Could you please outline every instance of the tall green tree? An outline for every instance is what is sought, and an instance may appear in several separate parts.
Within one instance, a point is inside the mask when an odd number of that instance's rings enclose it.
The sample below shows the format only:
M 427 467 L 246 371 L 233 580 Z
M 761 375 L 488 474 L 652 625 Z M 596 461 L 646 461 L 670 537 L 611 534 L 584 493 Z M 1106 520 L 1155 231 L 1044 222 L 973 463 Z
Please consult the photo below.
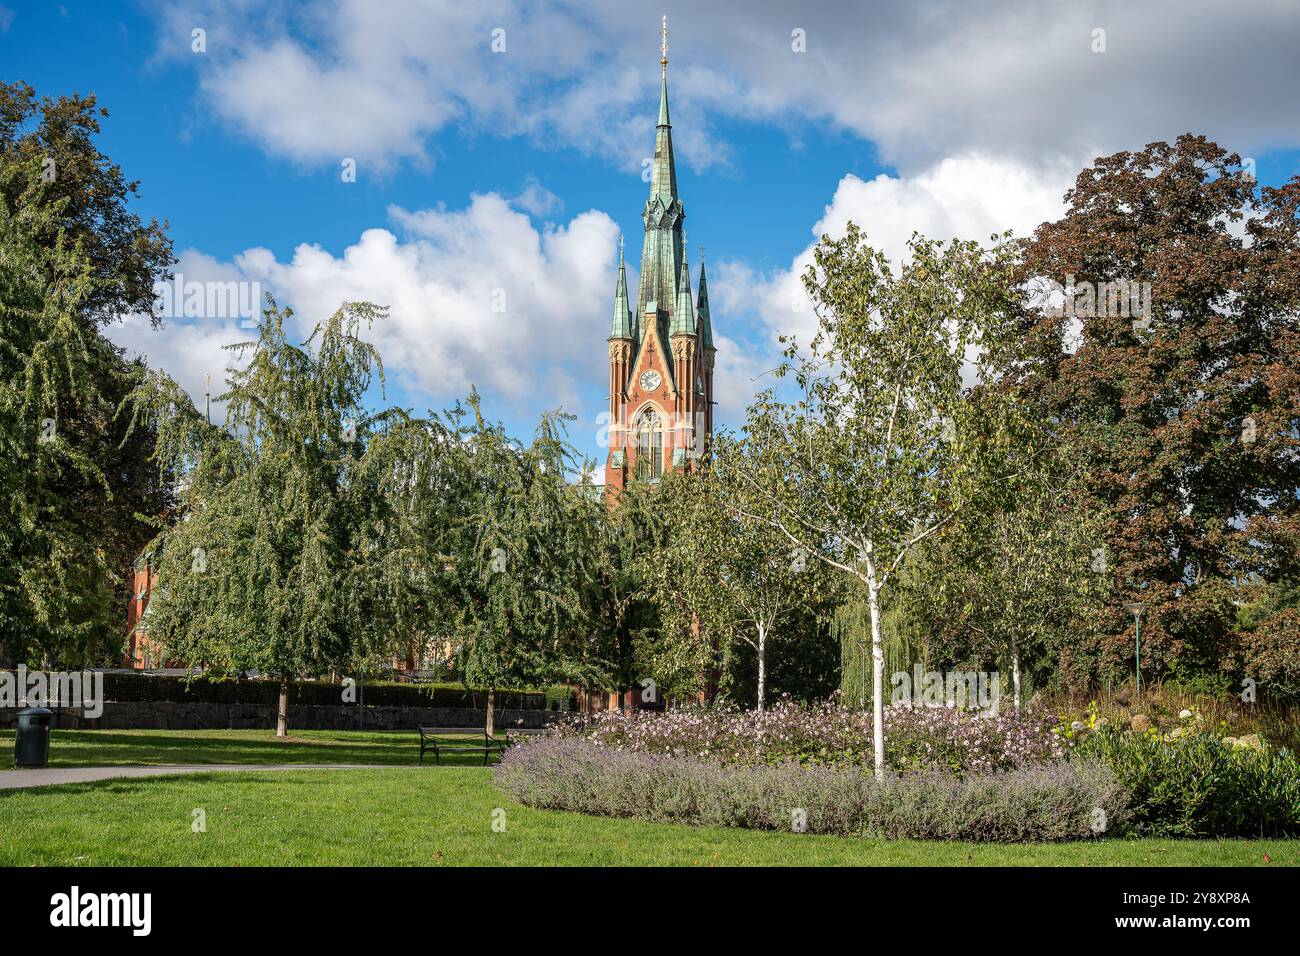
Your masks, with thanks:
M 175 262 L 167 222 L 145 221 L 128 206 L 139 194 L 140 182 L 128 180 L 120 167 L 98 149 L 95 139 L 109 113 L 92 95 L 75 94 L 38 100 L 35 90 L 25 82 L 0 83 L 0 193 L 12 207 L 33 196 L 53 214 L 34 224 L 34 237 L 42 246 L 52 247 L 62 235 L 69 246 L 80 244 L 94 280 L 79 304 L 78 315 L 92 327 L 101 327 L 136 312 L 160 321 L 154 284 L 171 278 L 170 268 Z M 42 189 L 34 193 L 32 187 L 39 183 Z
M 501 425 L 485 419 L 476 393 L 447 415 L 454 485 L 447 491 L 454 508 L 436 550 L 445 556 L 451 591 L 440 631 L 448 636 L 456 669 L 468 684 L 488 688 L 487 732 L 495 731 L 495 689 L 532 683 L 559 682 L 608 687 L 613 679 L 609 664 L 600 653 L 589 598 L 599 556 L 586 489 L 571 486 L 565 477 L 580 465 L 564 436 L 564 418 L 545 414 L 529 446 L 512 440 Z
M 1260 188 L 1240 158 L 1202 137 L 1187 135 L 1102 158 L 1079 174 L 1063 218 L 1040 226 L 1026 250 L 1021 276 L 1027 281 L 1054 283 L 1068 294 L 1029 313 L 1025 332 L 1033 356 L 1021 383 L 1043 419 L 1053 421 L 1087 470 L 1087 490 L 1105 517 L 1108 558 L 1119 592 L 1095 629 L 1101 636 L 1073 649 L 1094 677 L 1130 656 L 1132 624 L 1122 605 L 1135 599 L 1147 605 L 1142 624 L 1143 657 L 1156 672 L 1214 669 L 1233 633 L 1239 586 L 1253 575 L 1272 582 L 1295 572 L 1300 552 L 1300 302 L 1300 176 L 1280 188 Z
M 38 100 L 29 85 L 0 83 L 0 204 L 4 215 L 0 277 L 0 358 L 6 434 L 0 528 L 6 559 L 0 563 L 0 661 L 31 659 L 69 665 L 115 663 L 121 657 L 131 565 L 156 528 L 149 523 L 169 508 L 167 487 L 149 461 L 155 436 L 142 427 L 129 434 L 117 407 L 145 373 L 142 363 L 129 360 L 99 332 L 102 326 L 130 312 L 154 314 L 153 283 L 170 277 L 171 247 L 163 224 L 142 222 L 128 207 L 138 188 L 95 146 L 102 116 L 92 96 Z
M 155 373 L 132 394 L 133 418 L 151 424 L 159 433 L 158 462 L 164 474 L 177 476 L 182 513 L 157 539 L 158 581 L 152 604 L 151 637 L 160 641 L 164 653 L 220 676 L 252 670 L 276 676 L 281 683 L 276 736 L 286 736 L 289 680 L 349 669 L 393 636 L 394 605 L 380 590 L 386 577 L 372 572 L 390 507 L 368 459 L 376 432 L 407 417 L 395 408 L 368 415 L 363 401 L 373 382 L 383 383 L 380 356 L 362 337 L 363 329 L 385 314 L 369 303 L 346 303 L 299 345 L 291 341 L 285 322 L 293 313 L 268 300 L 255 340 L 228 346 L 244 363 L 228 370 L 225 427 L 211 425 L 166 373 Z
M 918 553 L 906 585 L 916 593 L 911 605 L 935 657 L 953 664 L 992 662 L 1010 667 L 1014 711 L 1019 716 L 1022 705 L 1022 669 L 1026 660 L 1037 683 L 1055 671 L 1053 653 L 1093 616 L 1108 595 L 1109 580 L 1104 562 L 1098 561 L 1104 541 L 1095 516 L 1089 514 L 1076 482 L 1064 467 L 1055 474 L 1040 467 L 1054 458 L 1065 467 L 1063 456 L 1045 455 L 996 491 L 984 508 L 968 511 Z
M 646 574 L 653 582 L 667 631 L 685 642 L 681 662 L 699 664 L 705 659 L 726 654 L 728 642 L 740 641 L 753 650 L 757 666 L 756 707 L 766 709 L 768 664 L 772 644 L 804 612 L 815 614 L 829 603 L 833 579 L 826 566 L 768 522 L 752 516 L 760 507 L 750 484 L 733 476 L 751 467 L 746 444 L 721 435 L 713 442 L 712 459 L 696 472 L 669 474 L 662 483 L 668 528 L 663 547 L 646 553 Z
M 584 604 L 591 633 L 592 653 L 608 666 L 611 680 L 603 689 L 622 692 L 630 688 L 641 694 L 646 702 L 658 699 L 659 690 L 644 683 L 655 670 L 644 663 L 643 654 L 659 634 L 659 618 L 649 579 L 641 562 L 642 556 L 654 550 L 663 535 L 663 521 L 652 506 L 654 485 L 631 484 L 611 500 L 606 498 L 601 487 L 587 484 L 585 472 L 579 485 L 578 525 L 586 530 L 593 555 L 592 574 L 584 579 Z
M 655 482 L 639 482 L 620 492 L 620 500 L 634 496 L 644 518 L 637 538 L 631 542 L 630 560 L 654 610 L 652 624 L 639 635 L 635 647 L 636 681 L 671 700 L 711 699 L 726 644 L 734 635 L 718 630 L 727 623 L 719 612 L 719 592 L 707 582 L 708 571 L 700 566 L 707 548 L 698 536 L 709 533 L 698 526 L 705 509 L 706 488 L 695 476 L 672 470 Z
M 977 243 L 955 242 L 945 246 L 917 236 L 909 244 L 908 260 L 896 273 L 883 254 L 868 247 L 860 230 L 851 223 L 842 239 L 822 238 L 804 280 L 818 319 L 818 331 L 804 352 L 791 343 L 781 374 L 793 373 L 800 397 L 786 403 L 767 391 L 750 406 L 745 431 L 752 454 L 732 473 L 759 505 L 745 515 L 769 523 L 797 547 L 860 581 L 866 587 L 871 627 L 874 747 L 877 776 L 884 772 L 882 595 L 892 584 L 908 554 L 952 523 L 966 509 L 977 506 L 986 487 L 1009 476 L 994 452 L 1015 418 L 1002 390 L 987 388 L 1009 361 L 1021 295 L 1012 280 L 1017 251 L 1003 242 L 985 252 Z M 970 392 L 971 385 L 984 387 L 977 401 Z
M 116 356 L 82 320 L 81 312 L 95 283 L 92 265 L 64 233 L 50 248 L 34 239 L 54 217 L 51 207 L 21 201 L 16 208 L 0 196 L 0 405 L 0 435 L 4 464 L 0 471 L 3 505 L 0 512 L 0 632 L 14 657 L 44 662 L 85 660 L 111 640 L 109 622 L 113 610 L 112 561 L 95 527 L 73 511 L 63 492 L 76 485 L 101 501 L 109 496 L 109 475 L 63 425 L 78 406 L 104 404 L 97 379 Z

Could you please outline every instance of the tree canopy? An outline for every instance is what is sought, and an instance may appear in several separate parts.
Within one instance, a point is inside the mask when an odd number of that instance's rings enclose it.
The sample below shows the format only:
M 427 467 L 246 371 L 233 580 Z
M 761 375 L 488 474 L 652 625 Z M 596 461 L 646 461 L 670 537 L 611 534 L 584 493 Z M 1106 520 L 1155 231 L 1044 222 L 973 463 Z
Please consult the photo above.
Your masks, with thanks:
M 385 578 L 371 572 L 371 561 L 383 539 L 377 532 L 390 510 L 369 461 L 375 432 L 405 424 L 407 416 L 397 408 L 367 415 L 362 399 L 382 369 L 378 352 L 361 338 L 362 329 L 384 315 L 369 303 L 346 303 L 299 345 L 290 340 L 284 323 L 292 314 L 269 299 L 255 340 L 227 346 L 245 362 L 228 370 L 225 426 L 210 425 L 166 373 L 153 373 L 132 393 L 133 421 L 143 421 L 158 432 L 157 460 L 162 474 L 175 476 L 182 511 L 153 544 L 159 582 L 150 607 L 150 635 L 170 657 L 205 667 L 214 676 L 254 670 L 287 680 L 300 675 L 317 676 L 353 665 L 393 636 L 393 604 L 376 593 Z
M 129 435 L 118 405 L 144 374 L 143 363 L 129 360 L 99 332 L 103 325 L 128 312 L 152 310 L 152 284 L 166 277 L 172 260 L 164 225 L 143 225 L 127 205 L 137 189 L 94 144 L 99 125 L 93 98 L 67 97 L 39 102 L 26 84 L 0 84 L 0 409 L 4 467 L 0 493 L 0 661 L 76 665 L 120 660 L 125 629 L 123 617 L 133 561 L 156 530 L 149 524 L 169 507 L 166 487 L 149 463 L 154 437 L 144 428 Z
M 1015 424 L 1015 406 L 1004 390 L 989 388 L 1010 362 L 1021 295 L 1012 280 L 1017 254 L 1011 243 L 1000 243 L 988 252 L 972 241 L 945 245 L 915 236 L 909 245 L 909 260 L 896 271 L 881 252 L 872 249 L 853 223 L 842 238 L 822 237 L 804 280 L 818 319 L 818 331 L 804 351 L 791 342 L 781 374 L 793 374 L 800 397 L 782 402 L 769 389 L 750 407 L 745 429 L 751 454 L 729 473 L 747 489 L 738 514 L 773 526 L 794 545 L 863 583 L 870 607 L 876 772 L 883 773 L 883 653 L 881 593 L 892 584 L 908 554 L 979 503 L 990 487 L 1010 476 L 997 448 Z
M 1104 512 L 1109 562 L 1120 594 L 1093 628 L 1083 629 L 1072 656 L 1089 663 L 1080 681 L 1114 669 L 1129 653 L 1131 624 L 1122 607 L 1124 601 L 1144 601 L 1143 655 L 1158 674 L 1216 669 L 1233 631 L 1235 590 L 1254 574 L 1271 581 L 1295 572 L 1300 555 L 1300 373 L 1300 176 L 1280 188 L 1259 188 L 1240 158 L 1202 137 L 1184 135 L 1174 141 L 1102 158 L 1079 174 L 1062 219 L 1041 225 L 1027 246 L 1020 274 L 1027 283 L 1046 280 L 1063 287 L 1069 304 L 1043 305 L 1025 316 L 1031 358 L 1020 385 L 1040 416 L 1053 422 L 1086 469 L 1086 491 Z

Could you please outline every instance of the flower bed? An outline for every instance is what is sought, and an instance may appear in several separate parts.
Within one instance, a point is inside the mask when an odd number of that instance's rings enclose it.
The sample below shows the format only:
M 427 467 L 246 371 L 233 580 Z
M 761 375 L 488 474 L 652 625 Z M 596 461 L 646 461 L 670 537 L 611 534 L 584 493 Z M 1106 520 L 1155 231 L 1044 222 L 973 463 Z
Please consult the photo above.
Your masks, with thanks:
M 886 709 L 886 780 L 872 777 L 871 714 L 838 708 L 833 701 L 806 710 L 784 701 L 765 713 L 681 710 L 664 713 L 612 713 L 572 720 L 509 752 L 497 772 L 498 785 L 523 803 L 539 807 L 661 821 L 778 830 L 796 828 L 795 811 L 803 815 L 808 832 L 977 841 L 1048 841 L 1131 832 L 1146 835 L 1200 837 L 1283 836 L 1300 834 L 1300 764 L 1290 750 L 1235 748 L 1194 729 L 1180 736 L 1122 731 L 1090 721 L 1058 724 L 1047 715 L 987 717 L 948 709 Z
M 592 739 L 571 735 L 549 735 L 510 749 L 494 772 L 497 785 L 517 801 L 534 807 L 662 822 L 875 837 L 1001 842 L 1073 840 L 1117 831 L 1124 826 L 1126 795 L 1106 766 L 1068 762 L 1006 771 L 958 775 L 935 769 L 877 780 L 853 766 L 807 766 L 791 760 L 778 763 L 723 763 L 716 759 L 612 749 Z
M 769 710 L 725 712 L 683 709 L 660 714 L 643 712 L 611 712 L 576 718 L 552 732 L 562 736 L 584 736 L 611 751 L 702 758 L 729 765 L 778 764 L 790 761 L 816 766 L 859 766 L 872 764 L 872 713 L 842 708 L 833 700 L 805 709 L 785 699 Z M 1027 715 L 1019 720 L 1010 715 L 988 717 L 952 709 L 889 707 L 885 709 L 886 765 L 897 772 L 931 768 L 978 774 L 1058 762 L 1067 756 L 1067 744 L 1053 730 L 1056 720 L 1048 715 Z

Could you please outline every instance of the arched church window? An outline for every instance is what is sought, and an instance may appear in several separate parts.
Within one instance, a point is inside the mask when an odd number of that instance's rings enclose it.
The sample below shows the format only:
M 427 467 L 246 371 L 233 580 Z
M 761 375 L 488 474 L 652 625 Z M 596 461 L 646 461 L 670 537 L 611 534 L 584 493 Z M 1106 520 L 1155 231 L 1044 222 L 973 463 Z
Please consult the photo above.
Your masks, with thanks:
M 636 456 L 636 479 L 641 480 L 657 480 L 663 473 L 663 429 L 660 417 L 655 409 L 648 407 L 638 419 L 635 434 Z

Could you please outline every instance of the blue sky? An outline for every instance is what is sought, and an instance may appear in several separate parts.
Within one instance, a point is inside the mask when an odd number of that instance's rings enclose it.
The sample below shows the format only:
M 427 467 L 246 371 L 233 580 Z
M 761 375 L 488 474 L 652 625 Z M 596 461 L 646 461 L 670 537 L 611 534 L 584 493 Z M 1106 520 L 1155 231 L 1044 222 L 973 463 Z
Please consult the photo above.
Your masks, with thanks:
M 979 237 L 1008 228 L 1022 233 L 1060 212 L 1060 194 L 1090 157 L 1195 130 L 1255 160 L 1261 183 L 1276 184 L 1300 171 L 1300 107 L 1295 100 L 1300 13 L 1266 0 L 1221 9 L 1209 3 L 942 4 L 823 4 L 812 10 L 780 3 L 542 5 L 510 2 L 112 3 L 0 1 L 0 56 L 5 80 L 25 79 L 43 95 L 93 91 L 110 111 L 100 146 L 143 186 L 138 212 L 168 220 L 186 279 L 254 278 L 298 310 L 305 328 L 349 297 L 391 304 L 394 315 L 376 338 L 392 374 L 390 401 L 419 408 L 445 406 L 476 383 L 490 412 L 526 435 L 543 408 L 561 405 L 579 416 L 571 437 L 587 453 L 598 456 L 599 414 L 606 409 L 606 347 L 620 229 L 636 264 L 646 191 L 639 160 L 653 149 L 660 13 L 669 15 L 672 118 L 693 272 L 706 246 L 719 359 L 720 419 L 733 425 L 775 361 L 777 333 L 808 330 L 796 279 L 816 234 L 853 219 L 894 255 L 911 232 Z M 173 319 L 161 332 L 129 316 L 111 333 L 201 395 L 204 370 L 219 374 L 235 326 L 217 319 Z M 356 182 L 342 182 L 340 163 L 356 160 Z M 504 30 L 505 50 L 492 51 L 493 30 Z M 491 309 L 495 289 L 505 291 L 505 311 Z M 204 51 L 194 52 L 194 29 L 203 29 Z

